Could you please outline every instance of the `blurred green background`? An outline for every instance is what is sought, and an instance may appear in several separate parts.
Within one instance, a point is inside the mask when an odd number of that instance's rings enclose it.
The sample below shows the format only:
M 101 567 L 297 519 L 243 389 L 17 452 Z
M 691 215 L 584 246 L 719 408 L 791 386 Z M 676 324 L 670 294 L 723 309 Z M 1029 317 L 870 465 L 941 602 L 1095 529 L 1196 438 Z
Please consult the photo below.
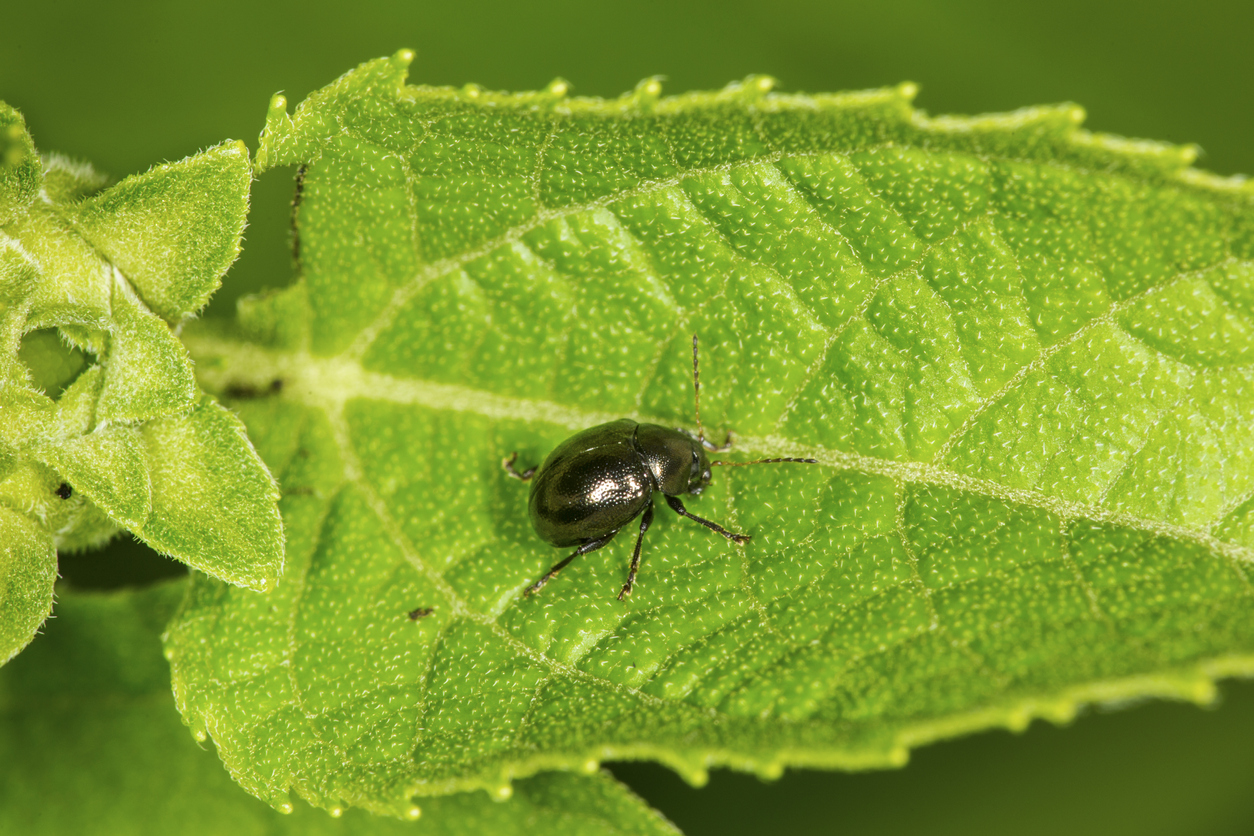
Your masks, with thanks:
M 295 102 L 362 61 L 409 46 L 419 53 L 410 75 L 415 83 L 534 89 L 561 75 L 582 95 L 616 96 L 647 75 L 664 74 L 670 92 L 715 88 L 753 72 L 775 75 L 784 90 L 827 91 L 919 82 L 918 105 L 932 113 L 974 113 L 1069 100 L 1087 107 L 1089 129 L 1201 145 L 1201 166 L 1222 174 L 1254 172 L 1254 4 L 1057 0 L 1045 5 L 990 0 L 845 2 L 505 2 L 239 2 L 195 4 L 138 0 L 130 3 L 6 3 L 0 13 L 0 97 L 23 110 L 38 146 L 88 160 L 118 178 L 230 138 L 244 138 L 254 149 L 270 94 L 282 90 Z M 1115 713 L 1094 712 L 1066 730 L 1036 724 L 1022 737 L 996 732 L 929 747 L 901 771 L 859 774 L 796 772 L 769 786 L 747 776 L 716 772 L 707 788 L 693 791 L 658 766 L 628 764 L 617 772 L 689 833 L 808 833 L 1254 834 L 1254 683 L 1229 683 L 1217 710 L 1158 703 Z M 290 280 L 287 231 L 292 172 L 275 171 L 256 183 L 245 252 L 207 314 L 229 316 L 239 295 Z M 62 566 L 66 577 L 83 585 L 106 586 L 171 570 L 165 562 L 122 540 L 105 555 L 83 555 Z

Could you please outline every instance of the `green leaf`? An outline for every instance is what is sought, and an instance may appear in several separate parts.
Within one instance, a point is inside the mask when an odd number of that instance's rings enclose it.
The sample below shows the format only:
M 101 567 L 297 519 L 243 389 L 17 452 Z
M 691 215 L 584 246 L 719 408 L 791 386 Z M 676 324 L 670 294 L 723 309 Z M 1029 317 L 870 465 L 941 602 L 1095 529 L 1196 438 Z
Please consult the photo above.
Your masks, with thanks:
M 21 213 L 29 203 L 35 199 L 40 187 L 40 165 L 31 138 L 26 130 L 24 121 L 16 111 L 0 102 L 0 175 L 0 222 L 0 226 L 6 225 Z
M 188 354 L 169 326 L 201 308 L 238 252 L 252 172 L 242 143 L 226 143 L 182 162 L 161 166 L 108 188 L 91 167 L 52 156 L 41 162 L 19 114 L 0 103 L 0 325 L 0 508 L 13 535 L 0 574 L 0 587 L 8 590 L 0 607 L 1 658 L 7 659 L 31 638 L 51 606 L 55 549 L 90 548 L 125 528 L 156 549 L 226 581 L 262 590 L 275 583 L 282 567 L 282 536 L 273 481 L 235 418 L 198 389 Z
M 0 507 L 0 663 L 6 662 L 29 642 L 52 609 L 54 584 L 56 576 L 56 554 L 50 537 L 25 517 L 7 508 Z
M 909 107 L 912 88 L 818 96 L 769 94 L 770 79 L 752 78 L 719 92 L 661 99 L 652 80 L 618 101 L 564 99 L 564 84 L 520 95 L 403 86 L 408 52 L 357 69 L 288 114 L 276 97 L 258 153 L 258 166 L 299 165 L 299 283 L 241 309 L 241 333 L 190 329 L 185 338 L 208 388 L 232 393 L 259 451 L 282 482 L 289 565 L 282 586 L 261 596 L 198 577 L 168 636 L 179 706 L 189 724 L 208 734 L 243 787 L 276 805 L 292 790 L 322 807 L 358 803 L 402 812 L 411 796 L 504 786 L 512 778 L 614 758 L 658 758 L 697 783 L 712 764 L 776 775 L 787 765 L 863 768 L 904 763 L 911 746 L 976 729 L 1071 717 L 1082 704 L 1160 695 L 1206 702 L 1217 676 L 1254 674 L 1254 365 L 1254 188 L 1188 169 L 1194 150 L 1085 134 L 1072 104 L 976 118 L 929 118 Z M 513 450 L 532 465 L 572 432 L 619 417 L 692 427 L 691 334 L 700 333 L 707 428 L 734 431 L 737 457 L 814 456 L 822 465 L 725 469 L 690 509 L 754 537 L 737 547 L 662 508 L 648 534 L 636 592 L 619 603 L 631 533 L 580 559 L 536 597 L 521 592 L 560 557 L 529 529 L 526 490 L 499 466 Z
M 214 754 L 196 745 L 179 719 L 168 690 L 168 671 L 161 654 L 159 634 L 186 586 L 180 581 L 140 591 L 109 594 L 61 593 L 57 617 L 26 654 L 0 672 L 0 832 L 33 836 L 70 834 L 236 834 L 240 836 L 317 835 L 388 836 L 414 832 L 414 824 L 351 810 L 339 820 L 301 803 L 286 817 L 245 794 L 231 780 Z M 422 808 L 421 832 L 435 834 L 520 834 L 542 832 L 563 836 L 581 834 L 674 834 L 675 830 L 605 773 L 589 776 L 551 774 L 520 783 L 514 799 L 500 804 L 479 793 L 434 800 Z
M 153 312 L 175 323 L 204 306 L 239 253 L 242 222 L 247 212 L 251 173 L 243 143 L 225 143 L 181 162 L 159 166 L 141 175 L 131 177 L 81 204 L 74 222 L 77 231 L 124 274 Z

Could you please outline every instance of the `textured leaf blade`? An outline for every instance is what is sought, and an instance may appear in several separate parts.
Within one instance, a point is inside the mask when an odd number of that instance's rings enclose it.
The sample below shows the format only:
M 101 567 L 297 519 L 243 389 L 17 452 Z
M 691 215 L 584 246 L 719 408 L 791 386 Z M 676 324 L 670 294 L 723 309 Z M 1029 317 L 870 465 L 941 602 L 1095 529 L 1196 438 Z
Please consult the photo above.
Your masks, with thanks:
M 199 580 L 170 635 L 180 707 L 251 791 L 275 802 L 289 789 L 328 807 L 358 796 L 401 810 L 410 795 L 498 785 L 514 776 L 611 757 L 657 757 L 697 781 L 711 763 L 775 774 L 788 764 L 858 767 L 902 763 L 911 745 L 972 729 L 1070 717 L 1082 702 L 1158 694 L 1208 700 L 1213 677 L 1250 672 L 1254 631 L 1249 580 L 1253 392 L 1249 389 L 1253 196 L 1248 187 L 1187 170 L 1191 150 L 1084 134 L 1074 105 L 973 119 L 927 119 L 909 108 L 910 89 L 816 97 L 768 95 L 769 81 L 754 78 L 721 92 L 661 100 L 648 82 L 620 101 L 562 100 L 559 89 L 520 95 L 403 87 L 405 55 L 363 66 L 288 114 L 271 108 L 260 165 L 301 164 L 300 285 L 246 306 L 241 320 L 266 347 L 207 329 L 187 337 L 207 386 L 282 395 L 240 405 L 251 434 L 284 486 L 293 587 L 261 598 Z M 511 450 L 533 464 L 573 431 L 617 417 L 690 425 L 691 333 L 701 333 L 706 428 L 731 428 L 744 455 L 816 457 L 824 467 L 724 471 L 692 510 L 755 536 L 740 550 L 659 509 L 636 592 L 619 604 L 629 538 L 586 556 L 534 599 L 520 593 L 561 555 L 540 545 L 526 522 L 526 491 L 498 466 Z
M 57 616 L 32 650 L 0 674 L 0 831 L 33 835 L 78 832 L 132 834 L 293 834 L 386 836 L 413 832 L 413 822 L 380 818 L 355 810 L 337 819 L 301 803 L 285 817 L 245 794 L 228 777 L 217 758 L 190 739 L 171 702 L 158 634 L 181 598 L 183 582 L 112 595 L 63 593 Z M 514 799 L 500 804 L 479 793 L 433 800 L 423 808 L 420 827 L 433 834 L 518 834 L 543 832 L 569 836 L 615 833 L 643 836 L 677 831 L 603 772 L 594 776 L 555 774 L 519 783 Z M 75 803 L 50 804 L 48 799 L 72 794 Z

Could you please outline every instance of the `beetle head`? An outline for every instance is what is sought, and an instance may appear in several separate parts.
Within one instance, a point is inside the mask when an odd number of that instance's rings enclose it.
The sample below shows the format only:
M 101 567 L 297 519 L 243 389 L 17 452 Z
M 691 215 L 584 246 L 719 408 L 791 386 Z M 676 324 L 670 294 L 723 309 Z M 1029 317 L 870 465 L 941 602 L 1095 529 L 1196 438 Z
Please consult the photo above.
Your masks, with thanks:
M 697 438 L 692 438 L 692 461 L 688 477 L 687 493 L 699 495 L 711 481 L 712 474 L 711 465 L 706 455 L 703 444 Z M 685 432 L 686 435 L 692 436 Z
M 636 429 L 636 445 L 659 491 L 672 496 L 688 493 L 700 493 L 710 481 L 710 463 L 698 438 L 684 429 L 672 429 L 653 424 L 639 424 Z

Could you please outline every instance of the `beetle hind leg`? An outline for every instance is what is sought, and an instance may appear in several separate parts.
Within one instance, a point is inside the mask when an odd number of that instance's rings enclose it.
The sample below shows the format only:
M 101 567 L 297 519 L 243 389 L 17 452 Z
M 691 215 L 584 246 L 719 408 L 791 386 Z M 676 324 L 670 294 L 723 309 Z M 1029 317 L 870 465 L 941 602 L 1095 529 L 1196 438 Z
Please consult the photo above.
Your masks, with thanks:
M 737 543 L 744 543 L 750 539 L 752 535 L 731 532 L 711 521 L 689 513 L 677 497 L 667 495 L 666 500 L 669 506 L 679 515 L 693 520 Z
M 563 569 L 578 556 L 594 551 L 608 544 L 618 532 L 615 530 L 603 536 L 589 540 L 581 545 L 576 551 L 556 564 L 543 576 L 533 584 L 524 590 L 524 595 L 530 596 L 538 592 Z
M 651 524 L 653 517 L 653 505 L 651 500 L 645 510 L 641 520 L 638 537 L 635 546 L 627 580 L 617 597 L 621 601 L 631 593 L 640 562 L 643 536 Z
M 502 460 L 502 466 L 510 476 L 524 482 L 529 481 L 537 470 L 534 466 L 521 472 L 517 471 L 514 466 L 518 456 L 515 450 L 509 457 Z

